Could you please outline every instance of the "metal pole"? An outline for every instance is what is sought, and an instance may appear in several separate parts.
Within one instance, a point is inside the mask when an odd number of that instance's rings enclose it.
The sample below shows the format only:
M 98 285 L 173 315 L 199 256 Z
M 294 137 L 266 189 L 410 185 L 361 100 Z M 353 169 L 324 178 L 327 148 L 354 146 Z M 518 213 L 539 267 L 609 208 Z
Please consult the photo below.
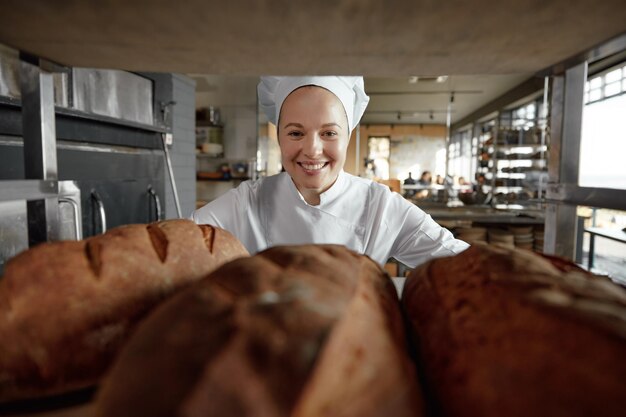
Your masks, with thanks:
M 579 172 L 580 148 L 584 99 L 584 89 L 587 78 L 587 63 L 584 62 L 567 70 L 565 75 L 554 76 L 551 89 L 550 144 L 549 163 L 548 167 L 549 177 L 549 189 L 567 188 L 569 186 L 578 186 Z M 547 204 L 545 230 L 544 253 L 562 256 L 575 260 L 577 219 L 576 212 L 577 206 L 560 202 L 556 203 Z M 550 192 L 547 197 L 551 198 Z
M 538 122 L 537 124 L 540 129 L 540 146 L 541 144 L 540 153 L 540 160 L 545 161 L 546 131 L 547 127 L 548 107 L 549 76 L 544 77 L 544 84 L 542 104 L 542 110 L 541 114 L 537 113 L 538 118 Z M 543 198 L 544 190 L 543 177 L 540 177 L 538 188 L 538 193 L 537 198 L 540 202 Z
M 496 189 L 497 178 L 499 158 L 498 159 L 499 144 L 501 136 L 501 121 L 502 113 L 498 111 L 495 119 L 492 136 L 493 142 L 493 151 L 492 155 L 490 159 L 492 163 L 491 172 L 491 181 L 490 179 L 491 188 L 490 188 L 492 195 L 491 201 L 491 205 L 495 207 L 497 202 L 496 195 L 497 194 Z
M 447 107 L 446 118 L 446 139 L 445 137 L 446 150 L 445 173 L 444 178 L 447 178 L 449 173 L 450 150 L 451 134 L 451 114 L 452 104 L 454 100 L 454 92 L 451 92 Z
M 166 134 L 162 134 L 162 142 L 170 181 L 174 197 L 175 204 L 177 212 L 178 218 L 182 218 L 182 213 L 180 205 L 179 198 L 176 185 L 170 156 L 167 145 L 167 139 Z
M 25 176 L 27 180 L 58 180 L 56 146 L 56 134 L 54 100 L 53 75 L 42 70 L 38 63 L 38 59 L 22 54 L 20 75 L 21 85 L 22 119 Z M 60 233 L 58 200 L 58 196 L 27 202 L 28 232 L 28 238 L 30 246 L 43 242 L 59 239 Z

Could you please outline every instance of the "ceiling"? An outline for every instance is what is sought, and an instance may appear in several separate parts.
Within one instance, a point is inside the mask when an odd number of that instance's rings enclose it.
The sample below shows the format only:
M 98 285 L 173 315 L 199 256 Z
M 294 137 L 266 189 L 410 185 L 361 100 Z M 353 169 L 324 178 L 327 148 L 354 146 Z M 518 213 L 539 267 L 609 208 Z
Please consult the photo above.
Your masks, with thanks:
M 366 124 L 386 123 L 407 124 L 427 124 L 432 123 L 445 124 L 449 105 L 450 103 L 450 117 L 452 125 L 471 113 L 529 78 L 530 74 L 516 74 L 512 75 L 454 76 L 441 77 L 439 83 L 436 76 L 422 79 L 413 77 L 388 78 L 366 77 L 366 91 L 370 97 L 370 103 L 362 121 Z
M 280 0 L 230 1 L 112 0 L 93 1 L 73 0 L 3 0 L 0 16 L 0 43 L 29 52 L 65 65 L 129 70 L 212 74 L 219 79 L 247 80 L 253 86 L 258 74 L 364 74 L 371 103 L 363 121 L 368 123 L 443 123 L 451 91 L 455 92 L 451 117 L 454 122 L 533 75 L 608 40 L 626 32 L 626 10 L 623 0 L 475 0 L 470 2 L 457 0 L 322 0 L 314 1 Z M 438 83 L 428 77 L 447 75 L 446 82 Z M 419 76 L 416 83 L 408 83 L 410 76 Z
M 506 74 L 534 73 L 605 41 L 626 31 L 626 8 L 623 0 L 446 0 L 307 0 L 240 0 L 218 1 L 196 0 L 109 0 L 95 1 L 73 0 L 3 0 L 0 16 L 0 42 L 67 65 L 147 71 L 243 75 L 272 74 L 360 74 L 377 76 Z
M 451 124 L 461 120 L 477 109 L 520 84 L 530 77 L 529 73 L 508 75 L 456 76 L 447 76 L 443 82 L 435 81 L 436 77 L 394 77 L 365 77 L 366 92 L 370 97 L 370 102 L 362 120 L 363 124 L 445 124 L 448 105 L 452 92 L 454 96 L 451 106 Z M 218 107 L 249 106 L 256 106 L 256 87 L 259 80 L 258 76 L 253 77 L 197 74 L 189 74 L 196 83 L 196 92 L 200 106 L 210 104 Z

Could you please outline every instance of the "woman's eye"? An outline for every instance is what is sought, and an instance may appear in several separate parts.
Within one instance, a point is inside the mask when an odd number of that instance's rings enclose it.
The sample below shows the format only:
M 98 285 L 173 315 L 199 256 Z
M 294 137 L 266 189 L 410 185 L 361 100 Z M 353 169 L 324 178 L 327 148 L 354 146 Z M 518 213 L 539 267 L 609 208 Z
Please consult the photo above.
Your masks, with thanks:
M 302 132 L 298 131 L 291 131 L 287 133 L 287 135 L 294 138 L 298 138 L 302 136 Z
M 333 137 L 337 136 L 337 132 L 333 131 L 327 131 L 326 133 L 325 131 L 323 135 L 327 137 Z

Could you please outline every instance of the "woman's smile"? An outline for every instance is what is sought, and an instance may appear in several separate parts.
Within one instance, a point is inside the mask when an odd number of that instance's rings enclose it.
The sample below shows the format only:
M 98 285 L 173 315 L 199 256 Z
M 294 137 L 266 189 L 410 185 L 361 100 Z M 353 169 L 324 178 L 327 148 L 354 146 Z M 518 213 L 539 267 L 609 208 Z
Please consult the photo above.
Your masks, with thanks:
M 327 167 L 330 163 L 327 161 L 323 161 L 325 162 L 297 162 L 298 165 L 304 170 L 306 174 L 311 175 L 316 175 L 320 174 L 323 169 Z

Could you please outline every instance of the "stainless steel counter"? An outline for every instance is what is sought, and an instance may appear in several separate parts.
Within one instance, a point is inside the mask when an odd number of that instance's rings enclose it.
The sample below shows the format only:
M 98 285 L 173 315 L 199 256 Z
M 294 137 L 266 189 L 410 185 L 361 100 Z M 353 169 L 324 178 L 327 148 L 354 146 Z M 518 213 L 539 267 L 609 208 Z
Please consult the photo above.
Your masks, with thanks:
M 488 206 L 462 206 L 448 207 L 447 205 L 438 203 L 419 202 L 415 204 L 429 214 L 437 221 L 444 222 L 449 227 L 457 221 L 459 225 L 469 222 L 487 223 L 522 224 L 535 225 L 544 223 L 545 215 L 544 211 L 530 208 L 513 210 L 509 209 L 499 209 Z

